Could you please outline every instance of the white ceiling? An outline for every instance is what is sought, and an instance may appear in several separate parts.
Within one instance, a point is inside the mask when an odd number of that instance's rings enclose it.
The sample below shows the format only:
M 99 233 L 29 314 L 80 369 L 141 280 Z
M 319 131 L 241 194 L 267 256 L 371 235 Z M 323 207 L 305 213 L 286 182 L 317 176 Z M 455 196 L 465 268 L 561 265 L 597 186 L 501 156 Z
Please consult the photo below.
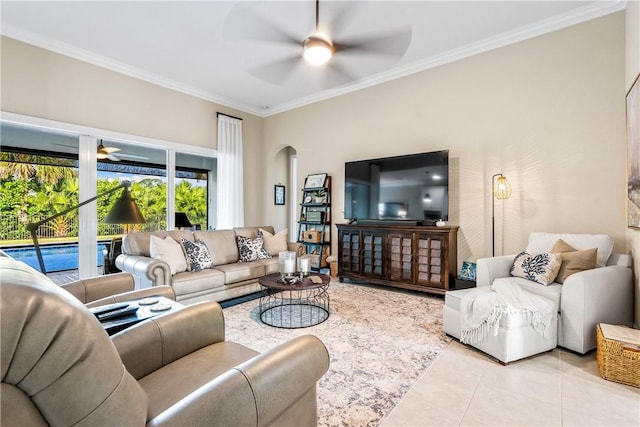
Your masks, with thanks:
M 406 52 L 400 57 L 343 51 L 333 57 L 329 66 L 315 67 L 294 59 L 302 55 L 301 41 L 313 32 L 315 5 L 313 1 L 91 1 L 13 1 L 1 0 L 1 33 L 7 36 L 256 115 L 266 116 L 393 79 L 624 9 L 625 0 L 595 1 L 325 1 L 320 1 L 320 26 L 334 41 L 383 36 L 403 30 L 411 30 L 411 39 Z M 300 41 L 299 45 L 264 40 L 275 35 L 274 28 Z M 285 60 L 284 66 L 275 65 L 270 69 L 264 66 Z

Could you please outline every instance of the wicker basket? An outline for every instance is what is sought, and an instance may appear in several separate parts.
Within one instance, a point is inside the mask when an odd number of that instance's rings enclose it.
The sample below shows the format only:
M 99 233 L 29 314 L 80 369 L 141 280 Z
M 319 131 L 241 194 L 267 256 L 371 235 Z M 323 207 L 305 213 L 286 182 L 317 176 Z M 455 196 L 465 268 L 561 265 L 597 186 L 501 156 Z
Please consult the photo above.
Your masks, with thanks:
M 600 373 L 604 379 L 636 387 L 640 387 L 640 351 L 632 349 L 625 348 L 625 343 L 619 341 L 606 339 L 603 335 L 599 324 L 597 326 L 597 361 Z
M 319 259 L 319 254 L 308 254 L 308 256 L 311 260 L 311 267 L 313 268 L 317 268 Z M 322 255 L 322 257 L 320 265 L 321 268 L 326 267 L 327 267 L 327 256 L 329 255 L 327 250 L 326 249 Z

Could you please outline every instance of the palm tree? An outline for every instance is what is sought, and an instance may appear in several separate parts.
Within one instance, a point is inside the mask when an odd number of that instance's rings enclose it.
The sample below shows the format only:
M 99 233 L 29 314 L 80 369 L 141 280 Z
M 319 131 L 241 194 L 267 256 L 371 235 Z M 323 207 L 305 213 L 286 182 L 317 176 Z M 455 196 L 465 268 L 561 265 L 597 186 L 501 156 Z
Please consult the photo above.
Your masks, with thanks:
M 39 183 L 48 183 L 55 184 L 62 180 L 68 180 L 77 177 L 77 172 L 72 159 L 55 159 L 55 165 L 52 164 L 52 157 L 14 153 L 0 152 L 0 180 L 6 180 L 10 179 L 26 181 L 34 180 Z

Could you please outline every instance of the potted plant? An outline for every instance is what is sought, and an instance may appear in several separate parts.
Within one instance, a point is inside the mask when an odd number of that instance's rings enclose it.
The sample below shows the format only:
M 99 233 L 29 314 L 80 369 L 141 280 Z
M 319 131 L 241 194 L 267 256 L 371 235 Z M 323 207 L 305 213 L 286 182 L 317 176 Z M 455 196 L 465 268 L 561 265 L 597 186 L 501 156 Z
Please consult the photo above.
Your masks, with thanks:
M 324 203 L 325 201 L 325 199 L 326 193 L 324 189 L 319 189 L 313 194 L 315 203 Z

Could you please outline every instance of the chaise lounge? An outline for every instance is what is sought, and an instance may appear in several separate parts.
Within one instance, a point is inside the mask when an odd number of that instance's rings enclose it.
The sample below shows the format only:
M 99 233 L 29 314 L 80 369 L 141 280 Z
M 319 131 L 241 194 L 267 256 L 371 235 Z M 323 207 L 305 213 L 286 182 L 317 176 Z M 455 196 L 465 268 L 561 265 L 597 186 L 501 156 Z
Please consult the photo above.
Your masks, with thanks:
M 532 232 L 525 252 L 534 255 L 550 252 L 560 239 L 577 251 L 597 248 L 595 267 L 569 275 L 563 283 L 553 282 L 546 286 L 526 278 L 511 276 L 511 268 L 517 255 L 507 255 L 477 260 L 477 288 L 487 290 L 497 280 L 506 280 L 533 294 L 546 298 L 557 307 L 557 315 L 552 316 L 555 323 L 545 339 L 534 331 L 530 321 L 521 314 L 506 315 L 501 319 L 497 333 L 473 345 L 505 363 L 550 350 L 558 346 L 583 354 L 596 348 L 596 324 L 601 323 L 631 325 L 633 321 L 633 282 L 630 256 L 613 252 L 613 239 L 606 235 L 572 234 Z M 446 333 L 456 338 L 461 339 L 461 303 L 464 296 L 477 290 L 465 289 L 446 293 L 442 324 Z

